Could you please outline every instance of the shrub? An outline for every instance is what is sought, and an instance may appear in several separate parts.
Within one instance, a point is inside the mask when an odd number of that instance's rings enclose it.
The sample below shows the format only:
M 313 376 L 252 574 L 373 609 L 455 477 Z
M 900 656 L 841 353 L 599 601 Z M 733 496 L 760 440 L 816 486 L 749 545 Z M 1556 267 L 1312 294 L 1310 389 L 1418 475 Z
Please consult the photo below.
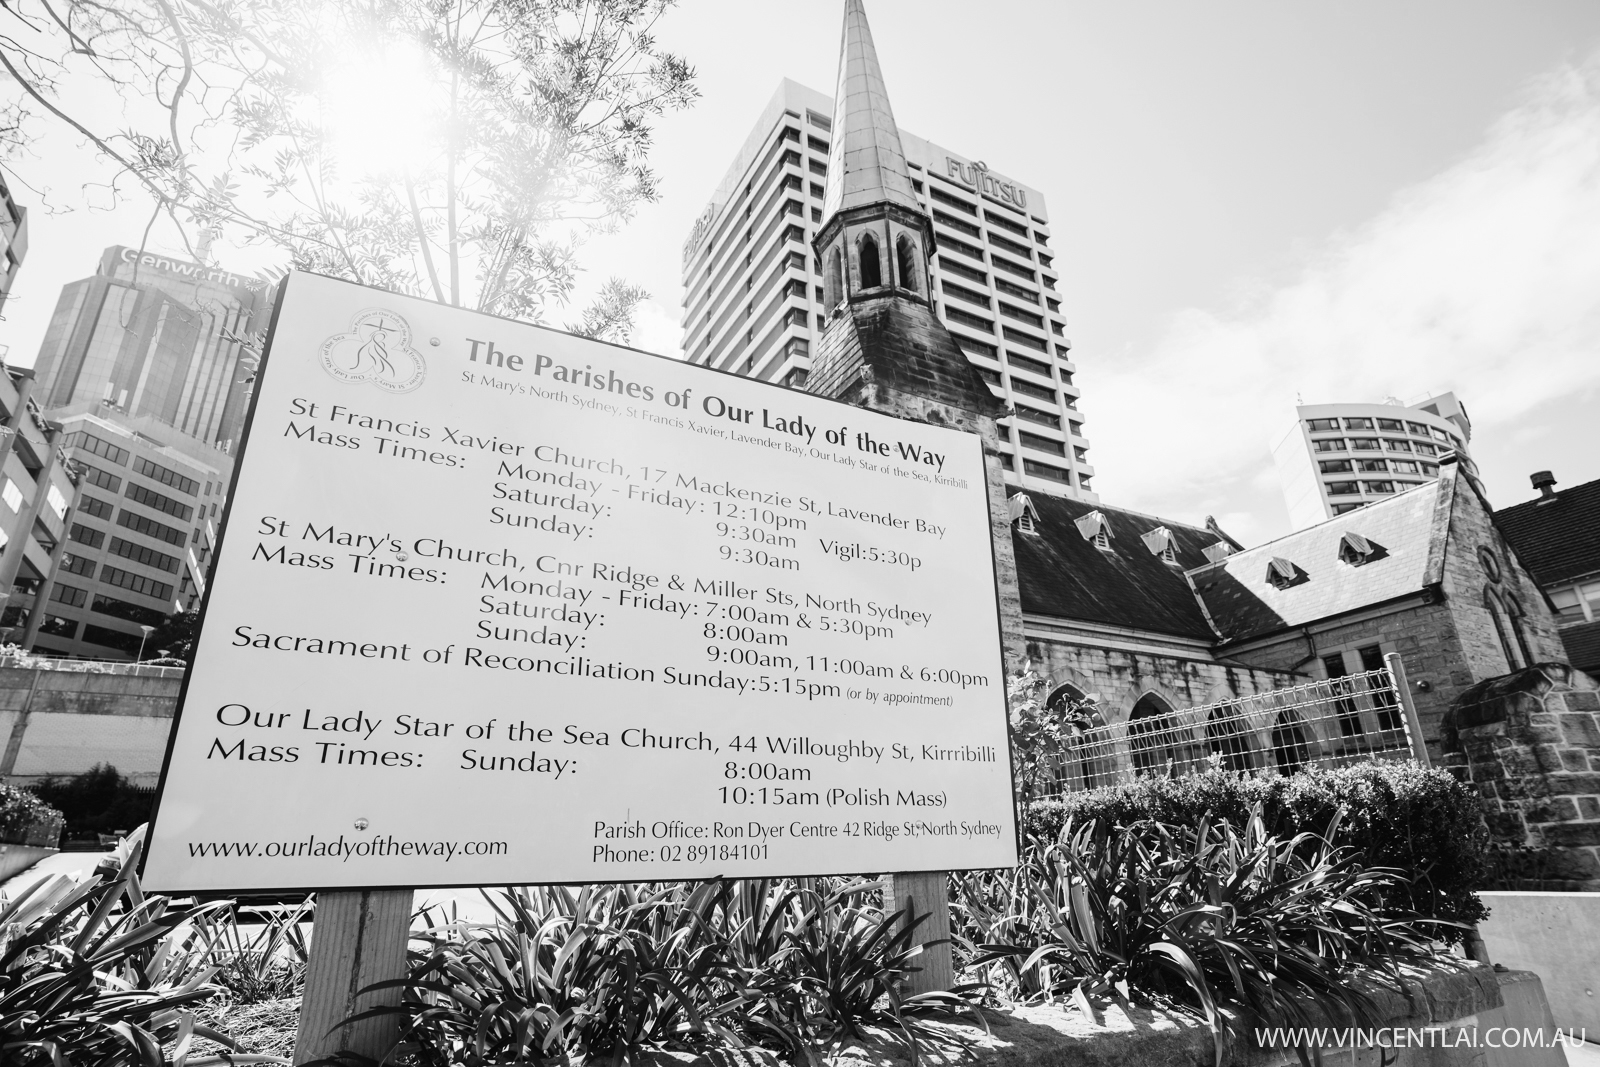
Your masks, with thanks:
M 1386 976 L 1401 990 L 1396 961 L 1427 955 L 1427 936 L 1381 906 L 1386 897 L 1404 885 L 1400 873 L 1367 867 L 1348 850 L 1330 846 L 1322 835 L 1273 836 L 1256 807 L 1240 826 L 1206 817 L 1172 825 L 1148 818 L 1118 825 L 1099 819 L 1066 822 L 1055 842 L 1034 842 L 1015 871 L 969 874 L 958 894 L 957 918 L 974 967 L 988 967 L 991 981 L 1019 1000 L 1068 995 L 1087 1006 L 1092 998 L 1176 1003 L 1200 1012 L 1214 1033 L 1221 1064 L 1225 1029 L 1222 1007 L 1232 1007 L 1254 1021 L 1303 1025 L 1320 1021 L 1378 1026 L 1381 1012 L 1354 980 Z
M 61 874 L 43 878 L 0 906 L 0 1034 L 0 1062 L 13 1067 L 142 1067 L 169 1062 L 164 1047 L 193 1067 L 284 1061 L 249 1055 L 194 1056 L 189 1048 L 197 1037 L 234 1049 L 232 1039 L 197 1022 L 193 1008 L 220 992 L 209 980 L 215 917 L 227 902 L 187 909 L 173 907 L 169 897 L 144 896 L 135 873 L 142 838 L 137 833 L 106 858 L 82 885 Z
M 32 792 L 10 786 L 0 785 L 0 842 L 55 847 L 60 836 L 63 814 L 49 805 Z
M 111 764 L 99 764 L 87 772 L 68 778 L 47 778 L 32 786 L 32 792 L 46 803 L 60 810 L 65 819 L 67 839 L 92 837 L 96 834 L 127 831 L 148 821 L 155 793 L 132 786 Z
M 1111 825 L 1128 825 L 1147 818 L 1170 824 L 1196 824 L 1208 813 L 1242 830 L 1258 805 L 1268 832 L 1283 837 L 1322 832 L 1343 811 L 1335 844 L 1347 847 L 1366 865 L 1399 869 L 1411 880 L 1401 896 L 1389 903 L 1423 916 L 1471 926 L 1488 914 L 1475 891 L 1489 878 L 1489 837 L 1477 795 L 1445 771 L 1424 769 L 1410 763 L 1371 762 L 1335 769 L 1310 769 L 1288 777 L 1247 777 L 1222 770 L 1171 778 L 1144 778 L 1031 805 L 1023 816 L 1026 835 L 1053 841 L 1069 817 L 1079 823 L 1098 818 Z M 1438 928 L 1442 940 L 1458 941 L 1464 931 L 1446 926 Z
M 901 998 L 897 987 L 916 966 L 910 931 L 868 901 L 877 883 L 818 880 L 819 889 L 782 881 L 680 883 L 507 889 L 489 898 L 500 918 L 489 924 L 450 922 L 435 916 L 416 934 L 408 977 L 373 988 L 400 988 L 401 1004 L 367 1013 L 402 1015 L 404 1052 L 421 1067 L 638 1060 L 651 1050 L 694 1052 L 716 1047 L 764 1046 L 806 1063 L 827 1043 L 872 1033 L 911 1044 L 938 1037 L 914 1017 L 923 1009 L 963 1004 L 959 994 Z

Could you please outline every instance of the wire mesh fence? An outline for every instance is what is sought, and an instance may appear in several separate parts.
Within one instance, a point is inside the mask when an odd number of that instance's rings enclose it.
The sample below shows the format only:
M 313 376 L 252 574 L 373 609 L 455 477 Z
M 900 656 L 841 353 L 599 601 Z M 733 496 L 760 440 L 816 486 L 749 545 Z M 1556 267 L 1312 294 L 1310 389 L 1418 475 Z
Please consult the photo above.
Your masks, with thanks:
M 1372 759 L 1410 760 L 1414 754 L 1412 731 L 1395 673 L 1384 668 L 1194 707 L 1136 717 L 1125 723 L 1094 725 L 1080 731 L 1056 770 L 1056 795 L 1115 784 L 1143 776 L 1170 777 L 1215 768 L 1241 772 L 1291 774 L 1312 766 L 1339 766 Z

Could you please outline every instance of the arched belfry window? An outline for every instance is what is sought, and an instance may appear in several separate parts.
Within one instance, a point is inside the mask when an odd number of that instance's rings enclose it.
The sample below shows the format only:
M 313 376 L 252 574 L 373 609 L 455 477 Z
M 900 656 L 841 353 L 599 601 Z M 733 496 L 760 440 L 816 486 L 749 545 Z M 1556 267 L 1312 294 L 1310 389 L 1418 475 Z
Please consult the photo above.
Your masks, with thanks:
M 1504 599 L 1509 625 L 1518 650 L 1521 655 L 1522 666 L 1533 666 L 1534 659 L 1528 643 L 1523 610 L 1518 600 L 1513 596 L 1507 594 Z
M 860 240 L 858 247 L 861 287 L 864 290 L 882 287 L 882 267 L 878 243 L 871 234 L 865 234 Z
M 836 246 L 829 255 L 825 283 L 825 300 L 826 310 L 830 310 L 840 305 L 844 301 L 842 259 L 840 251 Z
M 916 245 L 909 237 L 902 235 L 896 240 L 896 262 L 898 277 L 898 284 L 903 288 L 920 294 L 922 292 L 920 284 L 920 273 L 918 269 Z
M 1509 672 L 1518 670 L 1524 665 L 1519 659 L 1508 625 L 1508 612 L 1497 591 L 1492 586 L 1484 588 L 1484 605 L 1491 617 Z

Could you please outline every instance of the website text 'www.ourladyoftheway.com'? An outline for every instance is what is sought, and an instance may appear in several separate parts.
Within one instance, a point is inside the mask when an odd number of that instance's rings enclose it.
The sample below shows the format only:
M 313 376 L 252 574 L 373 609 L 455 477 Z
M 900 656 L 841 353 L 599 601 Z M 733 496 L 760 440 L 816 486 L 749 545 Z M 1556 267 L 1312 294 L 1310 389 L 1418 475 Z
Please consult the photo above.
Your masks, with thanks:
M 1582 1045 L 1586 1036 L 1585 1030 L 1569 1033 L 1557 1030 L 1547 1032 L 1538 1028 L 1492 1027 L 1445 1027 L 1414 1028 L 1394 1027 L 1366 1028 L 1348 1027 L 1342 1028 L 1292 1027 L 1255 1028 L 1256 1045 L 1264 1048 L 1371 1049 L 1425 1048 L 1545 1048 Z
M 190 858 L 256 858 L 260 859 L 309 858 L 333 859 L 347 862 L 353 858 L 390 857 L 436 857 L 448 862 L 459 856 L 501 856 L 509 853 L 509 844 L 504 841 L 407 840 L 389 836 L 351 840 L 343 836 L 327 839 L 312 836 L 292 841 L 190 841 L 188 847 Z

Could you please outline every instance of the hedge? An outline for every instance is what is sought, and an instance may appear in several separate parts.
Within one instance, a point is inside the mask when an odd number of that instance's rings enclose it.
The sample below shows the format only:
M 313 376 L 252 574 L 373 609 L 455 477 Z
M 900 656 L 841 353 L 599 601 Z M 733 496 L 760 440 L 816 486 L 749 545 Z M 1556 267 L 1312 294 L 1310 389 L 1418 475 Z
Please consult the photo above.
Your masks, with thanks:
M 48 838 L 59 838 L 62 817 L 59 811 L 42 801 L 30 791 L 0 784 L 0 842 L 56 847 L 57 841 Z
M 1311 769 L 1289 776 L 1247 776 L 1219 770 L 1172 778 L 1148 778 L 1069 795 L 1064 800 L 1034 802 L 1024 814 L 1023 831 L 1030 836 L 1055 839 L 1069 814 L 1078 822 L 1098 817 L 1114 825 L 1127 825 L 1144 818 L 1191 824 L 1208 812 L 1242 827 L 1255 804 L 1260 802 L 1268 830 L 1290 836 L 1303 832 L 1324 833 L 1337 812 L 1344 811 L 1335 843 L 1352 848 L 1367 865 L 1398 868 L 1410 879 L 1410 900 L 1387 903 L 1419 915 L 1473 925 L 1489 915 L 1475 891 L 1490 879 L 1489 836 L 1477 795 L 1445 771 L 1424 769 L 1410 763 L 1369 762 L 1336 769 Z M 1460 931 L 1443 930 L 1441 940 L 1459 941 Z

